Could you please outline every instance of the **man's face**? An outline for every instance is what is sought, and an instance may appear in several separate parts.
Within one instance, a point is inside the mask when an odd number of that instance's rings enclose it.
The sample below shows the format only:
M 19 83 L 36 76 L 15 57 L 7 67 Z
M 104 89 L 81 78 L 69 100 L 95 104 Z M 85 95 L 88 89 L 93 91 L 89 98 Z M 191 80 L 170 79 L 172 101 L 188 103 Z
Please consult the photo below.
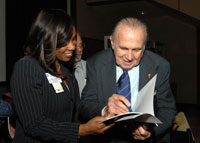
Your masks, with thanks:
M 77 34 L 77 40 L 76 51 L 75 49 L 76 54 L 75 61 L 77 62 L 81 60 L 81 58 L 83 51 L 83 46 L 84 46 L 81 38 L 79 34 Z
M 115 39 L 110 38 L 111 40 L 112 47 L 114 51 L 115 55 L 116 62 L 121 68 L 125 70 L 129 70 L 135 66 L 137 66 L 138 65 L 140 61 L 144 51 L 145 41 L 145 34 L 143 29 L 141 28 L 132 29 L 127 26 L 119 26 L 115 34 Z

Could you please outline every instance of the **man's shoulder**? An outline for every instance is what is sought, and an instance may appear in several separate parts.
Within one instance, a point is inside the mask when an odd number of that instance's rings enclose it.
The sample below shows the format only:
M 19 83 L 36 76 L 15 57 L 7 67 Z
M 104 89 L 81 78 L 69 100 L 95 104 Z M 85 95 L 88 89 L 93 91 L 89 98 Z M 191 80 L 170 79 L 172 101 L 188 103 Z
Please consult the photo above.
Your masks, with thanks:
M 77 62 L 76 66 L 77 65 L 85 66 L 86 65 L 86 61 L 82 59 L 78 62 Z
M 77 71 L 77 69 L 81 70 L 79 69 L 84 70 L 86 69 L 86 61 L 81 59 L 80 61 L 76 63 L 75 67 L 75 71 Z
M 163 57 L 159 55 L 158 54 L 148 50 L 145 50 L 143 58 L 143 60 L 150 61 L 156 64 L 169 64 L 169 62 Z
M 114 54 L 113 56 L 113 53 L 112 49 L 105 49 L 107 50 L 103 50 L 98 52 L 87 60 L 87 62 L 88 62 L 91 63 L 89 62 L 96 63 L 106 63 L 110 62 L 113 58 Z

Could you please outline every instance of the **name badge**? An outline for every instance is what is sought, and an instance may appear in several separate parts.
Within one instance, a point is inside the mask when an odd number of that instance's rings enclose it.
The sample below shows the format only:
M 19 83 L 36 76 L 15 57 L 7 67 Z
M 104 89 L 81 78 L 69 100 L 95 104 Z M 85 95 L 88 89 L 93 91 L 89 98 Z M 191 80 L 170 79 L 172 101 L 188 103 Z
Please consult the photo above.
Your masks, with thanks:
M 62 82 L 61 78 L 56 77 L 48 73 L 45 73 L 46 76 L 50 84 L 55 83 L 62 83 Z
M 61 84 L 62 82 L 61 78 L 56 77 L 48 73 L 45 73 L 45 74 L 47 78 L 49 83 L 52 84 L 54 89 L 56 93 L 60 93 L 65 91 L 64 90 Z
M 59 93 L 64 92 L 63 88 L 61 84 L 62 83 L 52 83 L 53 86 L 56 93 Z

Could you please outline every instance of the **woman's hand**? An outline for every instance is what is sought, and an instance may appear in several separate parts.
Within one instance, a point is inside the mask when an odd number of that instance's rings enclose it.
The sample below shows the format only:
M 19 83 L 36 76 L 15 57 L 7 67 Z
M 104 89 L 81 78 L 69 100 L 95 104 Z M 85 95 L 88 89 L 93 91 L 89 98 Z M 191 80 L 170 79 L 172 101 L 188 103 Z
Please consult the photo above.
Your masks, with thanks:
M 109 125 L 107 126 L 101 122 L 107 119 L 107 117 L 100 116 L 96 116 L 98 117 L 95 117 L 90 120 L 86 123 L 84 124 L 80 124 L 79 131 L 79 136 L 82 136 L 92 134 L 102 134 L 107 130 L 111 128 L 114 124 Z

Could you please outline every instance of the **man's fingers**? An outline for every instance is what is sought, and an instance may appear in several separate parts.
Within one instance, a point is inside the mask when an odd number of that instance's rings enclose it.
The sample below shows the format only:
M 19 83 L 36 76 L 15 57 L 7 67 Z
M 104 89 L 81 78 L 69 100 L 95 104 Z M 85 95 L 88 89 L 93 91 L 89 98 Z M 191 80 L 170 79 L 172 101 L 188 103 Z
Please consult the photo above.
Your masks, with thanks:
M 149 132 L 142 127 L 144 126 L 140 126 L 138 129 L 139 132 L 141 136 L 145 137 L 148 136 Z
M 118 96 L 118 100 L 122 102 L 125 106 L 130 107 L 131 105 L 131 104 L 128 99 L 124 96 L 123 95 L 119 95 L 115 94 Z
M 120 95 L 114 94 L 113 97 L 115 98 L 115 102 L 114 102 L 116 107 L 118 107 L 117 110 L 117 112 L 121 113 L 125 113 L 129 111 L 127 107 L 130 107 L 131 105 L 127 98 L 122 95 Z
M 125 113 L 129 111 L 127 107 L 128 106 L 130 106 L 130 103 L 124 96 L 120 95 L 114 94 L 109 98 L 108 102 L 107 107 L 109 113 L 114 114 L 120 114 Z
M 139 134 L 142 136 L 145 134 L 145 131 L 142 126 L 139 126 L 138 129 Z
M 115 103 L 117 104 L 116 107 L 117 105 L 120 109 L 119 108 L 120 112 L 128 112 L 128 110 L 127 106 L 123 101 L 119 100 Z
M 151 133 L 143 128 L 143 126 L 139 126 L 133 133 L 133 138 L 137 140 L 144 140 L 150 137 L 151 135 Z

